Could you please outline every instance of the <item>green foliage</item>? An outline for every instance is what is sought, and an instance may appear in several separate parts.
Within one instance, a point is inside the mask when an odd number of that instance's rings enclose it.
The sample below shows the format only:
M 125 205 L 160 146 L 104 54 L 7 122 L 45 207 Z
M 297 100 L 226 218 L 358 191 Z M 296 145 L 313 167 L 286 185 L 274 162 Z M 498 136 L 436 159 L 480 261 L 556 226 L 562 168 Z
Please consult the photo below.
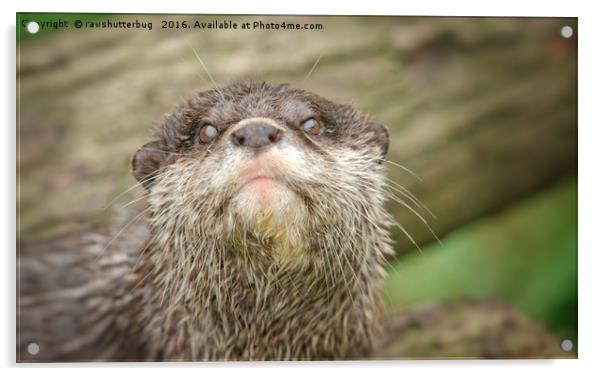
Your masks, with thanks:
M 571 338 L 576 344 L 577 332 L 577 184 L 575 179 L 570 179 L 498 213 L 491 215 L 459 229 L 443 239 L 443 247 L 437 244 L 423 247 L 424 253 L 414 252 L 401 258 L 391 266 L 384 288 L 384 295 L 391 309 L 410 305 L 438 301 L 462 296 L 479 297 L 492 297 L 502 299 L 544 325 L 560 338 Z

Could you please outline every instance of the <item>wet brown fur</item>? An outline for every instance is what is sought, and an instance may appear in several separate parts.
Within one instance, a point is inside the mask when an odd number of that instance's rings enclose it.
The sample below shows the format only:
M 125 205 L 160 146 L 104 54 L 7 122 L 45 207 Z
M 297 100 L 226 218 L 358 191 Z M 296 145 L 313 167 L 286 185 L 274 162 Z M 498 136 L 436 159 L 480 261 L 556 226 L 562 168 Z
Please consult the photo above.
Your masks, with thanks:
M 197 93 L 166 117 L 152 139 L 132 157 L 132 173 L 148 189 L 148 220 L 136 221 L 123 231 L 128 241 L 118 241 L 106 248 L 106 238 L 91 238 L 90 243 L 73 245 L 81 251 L 69 258 L 70 269 L 63 274 L 75 273 L 80 277 L 45 283 L 44 265 L 53 265 L 62 258 L 50 261 L 33 254 L 30 258 L 44 264 L 36 267 L 24 256 L 21 284 L 26 292 L 19 303 L 20 341 L 20 360 L 304 360 L 358 358 L 368 355 L 380 326 L 381 308 L 380 287 L 385 256 L 391 252 L 388 230 L 392 220 L 384 209 L 384 176 L 380 162 L 388 148 L 388 131 L 348 105 L 339 105 L 314 94 L 287 86 L 246 82 Z M 233 166 L 244 157 L 231 151 L 226 134 L 241 120 L 258 117 L 272 119 L 285 130 L 285 151 L 299 151 L 299 156 L 286 161 L 293 167 L 277 176 L 301 201 L 289 217 L 281 216 L 288 225 L 265 230 L 248 225 L 232 207 L 236 191 L 229 176 L 234 176 Z M 304 240 L 289 243 L 301 257 L 299 262 L 277 258 L 280 238 Z M 199 128 L 208 123 L 218 125 L 221 135 L 208 145 L 198 142 Z M 318 119 L 324 128 L 316 137 L 305 134 L 298 124 L 310 115 Z M 40 343 L 40 354 L 34 358 L 24 352 L 28 342 Z M 34 279 L 41 290 L 26 287 Z

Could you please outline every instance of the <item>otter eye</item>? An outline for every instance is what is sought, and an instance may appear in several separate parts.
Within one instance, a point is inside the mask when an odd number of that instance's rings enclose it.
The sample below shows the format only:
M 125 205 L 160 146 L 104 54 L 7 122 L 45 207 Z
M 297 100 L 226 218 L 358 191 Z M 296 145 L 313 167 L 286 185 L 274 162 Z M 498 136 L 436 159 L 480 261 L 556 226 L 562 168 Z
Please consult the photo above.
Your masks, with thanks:
M 312 135 L 317 135 L 319 134 L 321 130 L 321 126 L 319 122 L 315 119 L 313 118 L 309 118 L 301 123 L 301 125 L 304 131 Z
M 219 132 L 219 130 L 214 125 L 210 124 L 204 124 L 199 131 L 199 137 L 200 141 L 204 143 L 208 143 L 212 141 L 214 138 L 218 136 Z

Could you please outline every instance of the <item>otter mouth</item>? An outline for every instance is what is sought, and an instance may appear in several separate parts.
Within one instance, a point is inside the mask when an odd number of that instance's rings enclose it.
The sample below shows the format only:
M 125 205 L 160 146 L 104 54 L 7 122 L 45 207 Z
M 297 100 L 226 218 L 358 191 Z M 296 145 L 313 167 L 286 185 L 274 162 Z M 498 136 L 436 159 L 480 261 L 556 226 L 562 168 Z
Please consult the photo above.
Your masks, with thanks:
M 294 193 L 284 181 L 271 174 L 258 173 L 250 176 L 239 179 L 237 190 L 235 194 L 238 198 L 243 200 L 255 207 L 261 207 L 265 209 L 279 207 L 279 202 L 290 200 Z M 281 211 L 286 208 L 280 208 Z
M 238 169 L 238 173 L 235 180 L 236 193 L 254 196 L 257 196 L 257 198 L 268 199 L 275 194 L 287 190 L 288 186 L 285 182 L 279 175 L 281 172 L 281 164 L 278 157 L 271 153 L 267 153 L 257 158 L 244 162 Z
M 256 186 L 257 187 L 262 187 L 267 188 L 278 185 L 282 185 L 282 181 L 272 175 L 262 174 L 257 174 L 257 175 L 244 178 L 239 182 L 237 191 L 239 192 L 243 189 Z

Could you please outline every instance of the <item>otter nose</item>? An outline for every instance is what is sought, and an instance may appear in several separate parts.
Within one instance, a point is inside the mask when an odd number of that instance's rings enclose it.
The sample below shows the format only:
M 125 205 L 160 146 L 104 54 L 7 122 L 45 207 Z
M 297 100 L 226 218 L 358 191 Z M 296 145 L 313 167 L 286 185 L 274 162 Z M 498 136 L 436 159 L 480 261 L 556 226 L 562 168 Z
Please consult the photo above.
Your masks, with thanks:
M 278 142 L 281 137 L 281 130 L 265 122 L 255 122 L 246 125 L 232 133 L 231 138 L 234 145 L 252 148 L 261 148 Z

